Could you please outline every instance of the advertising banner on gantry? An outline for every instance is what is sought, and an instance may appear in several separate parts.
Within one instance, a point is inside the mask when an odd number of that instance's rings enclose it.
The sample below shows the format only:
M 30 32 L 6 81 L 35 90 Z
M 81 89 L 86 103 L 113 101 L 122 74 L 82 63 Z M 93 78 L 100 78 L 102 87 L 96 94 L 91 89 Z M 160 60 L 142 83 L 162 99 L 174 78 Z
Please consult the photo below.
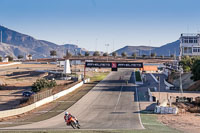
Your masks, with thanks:
M 143 68 L 143 63 L 139 62 L 130 62 L 128 63 L 124 62 L 86 62 L 85 65 L 85 67 L 91 67 L 106 68 Z

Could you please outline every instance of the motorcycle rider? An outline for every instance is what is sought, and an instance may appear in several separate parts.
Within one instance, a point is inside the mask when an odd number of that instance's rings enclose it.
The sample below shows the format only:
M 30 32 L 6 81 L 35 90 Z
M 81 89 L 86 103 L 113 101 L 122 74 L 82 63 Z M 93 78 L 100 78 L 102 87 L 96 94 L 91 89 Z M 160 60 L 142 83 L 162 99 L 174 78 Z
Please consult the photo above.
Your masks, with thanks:
M 67 125 L 70 125 L 70 121 L 71 117 L 75 119 L 78 124 L 79 124 L 77 119 L 72 115 L 68 112 L 65 112 L 65 114 L 64 118 Z

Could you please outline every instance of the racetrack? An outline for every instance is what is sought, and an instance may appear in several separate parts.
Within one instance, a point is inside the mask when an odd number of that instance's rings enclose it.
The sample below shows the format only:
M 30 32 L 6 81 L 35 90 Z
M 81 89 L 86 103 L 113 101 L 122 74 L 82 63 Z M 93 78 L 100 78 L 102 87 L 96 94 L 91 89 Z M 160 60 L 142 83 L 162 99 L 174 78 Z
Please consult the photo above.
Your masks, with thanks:
M 76 103 L 67 110 L 69 112 L 73 115 L 77 117 L 80 123 L 82 129 L 143 129 L 143 125 L 141 123 L 138 104 L 136 96 L 136 88 L 133 83 L 132 70 L 127 69 L 123 69 L 116 72 L 112 72 L 103 80 L 95 87 L 83 97 Z M 3 128 L 4 129 L 34 129 L 38 130 L 39 129 L 71 129 L 72 127 L 66 125 L 63 118 L 64 116 L 64 112 L 60 114 L 47 120 L 42 121 L 30 124 L 13 127 Z M 129 80 L 129 84 L 126 84 L 125 80 Z

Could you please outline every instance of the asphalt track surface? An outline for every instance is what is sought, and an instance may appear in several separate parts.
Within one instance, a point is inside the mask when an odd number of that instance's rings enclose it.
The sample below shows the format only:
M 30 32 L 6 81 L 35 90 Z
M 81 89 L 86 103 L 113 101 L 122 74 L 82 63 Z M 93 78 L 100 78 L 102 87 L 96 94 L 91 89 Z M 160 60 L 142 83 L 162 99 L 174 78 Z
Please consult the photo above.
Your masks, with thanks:
M 144 129 L 140 119 L 139 109 L 139 105 L 137 101 L 136 87 L 134 84 L 134 77 L 131 70 L 122 69 L 117 72 L 112 72 L 76 103 L 67 110 L 69 112 L 73 115 L 77 117 L 80 123 L 82 129 L 130 129 L 128 130 L 135 129 Z M 4 128 L 2 129 L 21 130 L 26 130 L 59 129 L 72 129 L 72 127 L 65 124 L 64 119 L 64 112 L 60 114 L 47 120 L 42 121 L 30 124 L 13 127 Z M 128 84 L 124 81 L 129 80 Z

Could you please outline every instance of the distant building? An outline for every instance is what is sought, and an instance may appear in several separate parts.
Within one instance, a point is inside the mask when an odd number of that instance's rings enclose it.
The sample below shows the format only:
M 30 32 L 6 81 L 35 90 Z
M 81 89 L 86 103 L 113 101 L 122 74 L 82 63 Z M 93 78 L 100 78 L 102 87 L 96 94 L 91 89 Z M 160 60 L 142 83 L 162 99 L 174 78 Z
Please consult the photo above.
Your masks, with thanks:
M 26 60 L 32 60 L 32 55 L 28 54 L 26 56 Z
M 200 55 L 200 34 L 187 34 L 183 33 L 182 35 L 181 33 L 180 42 L 180 57 L 183 56 L 187 55 L 190 56 L 195 56 Z
M 6 58 L 3 58 L 2 62 L 8 62 L 8 60 L 9 62 L 8 57 L 4 57 Z

